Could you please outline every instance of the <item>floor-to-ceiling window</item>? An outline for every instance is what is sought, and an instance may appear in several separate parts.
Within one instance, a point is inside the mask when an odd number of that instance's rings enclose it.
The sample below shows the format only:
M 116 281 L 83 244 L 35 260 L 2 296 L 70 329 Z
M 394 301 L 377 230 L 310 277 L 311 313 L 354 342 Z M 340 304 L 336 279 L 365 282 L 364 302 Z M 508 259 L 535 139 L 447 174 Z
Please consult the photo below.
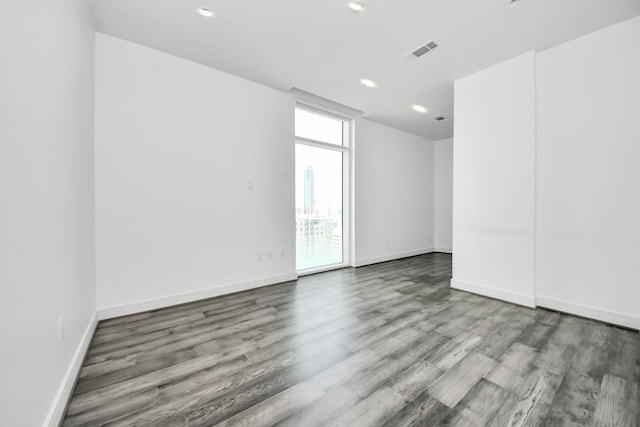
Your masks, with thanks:
M 337 115 L 298 104 L 295 117 L 296 151 L 296 267 L 299 272 L 312 271 L 346 264 L 348 251 L 348 179 L 349 119 Z

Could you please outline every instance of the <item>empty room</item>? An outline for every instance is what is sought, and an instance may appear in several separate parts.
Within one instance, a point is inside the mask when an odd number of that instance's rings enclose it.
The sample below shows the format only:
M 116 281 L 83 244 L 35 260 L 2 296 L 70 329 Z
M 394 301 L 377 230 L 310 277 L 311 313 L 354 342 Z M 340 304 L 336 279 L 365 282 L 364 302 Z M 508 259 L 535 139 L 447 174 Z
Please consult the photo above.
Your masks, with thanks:
M 640 426 L 640 0 L 272 0 L 3 0 L 0 6 L 0 309 L 7 326 L 0 351 L 0 427 L 104 426 Z

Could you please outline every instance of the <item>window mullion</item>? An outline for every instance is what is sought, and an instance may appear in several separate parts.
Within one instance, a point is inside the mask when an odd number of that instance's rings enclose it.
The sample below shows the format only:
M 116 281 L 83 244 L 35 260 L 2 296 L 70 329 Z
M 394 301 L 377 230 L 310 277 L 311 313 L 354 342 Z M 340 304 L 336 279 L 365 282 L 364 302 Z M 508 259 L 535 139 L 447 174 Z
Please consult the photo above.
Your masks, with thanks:
M 296 136 L 296 142 L 302 144 L 316 147 L 329 149 L 335 151 L 339 151 L 343 152 L 347 151 L 348 147 L 328 143 L 308 138 Z

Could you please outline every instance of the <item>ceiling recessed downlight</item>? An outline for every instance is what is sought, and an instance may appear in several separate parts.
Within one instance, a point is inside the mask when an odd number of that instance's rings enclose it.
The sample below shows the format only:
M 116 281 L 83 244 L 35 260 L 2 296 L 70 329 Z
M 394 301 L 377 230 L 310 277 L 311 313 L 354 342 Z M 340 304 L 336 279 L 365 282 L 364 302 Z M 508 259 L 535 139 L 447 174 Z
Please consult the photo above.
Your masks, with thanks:
M 348 9 L 352 12 L 357 13 L 364 12 L 365 10 L 364 5 L 359 1 L 352 1 L 347 4 Z
M 507 6 L 510 7 L 514 7 L 518 5 L 519 4 L 519 0 L 507 0 Z
M 205 17 L 212 17 L 214 16 L 214 12 L 207 8 L 206 8 L 202 7 L 204 8 L 199 8 L 198 11 L 199 14 Z
M 364 79 L 360 79 L 360 83 L 365 86 L 369 88 L 374 88 L 378 86 L 377 83 L 369 79 L 363 78 Z
M 428 109 L 421 105 L 415 104 L 411 106 L 413 110 L 420 113 L 425 114 L 428 112 Z

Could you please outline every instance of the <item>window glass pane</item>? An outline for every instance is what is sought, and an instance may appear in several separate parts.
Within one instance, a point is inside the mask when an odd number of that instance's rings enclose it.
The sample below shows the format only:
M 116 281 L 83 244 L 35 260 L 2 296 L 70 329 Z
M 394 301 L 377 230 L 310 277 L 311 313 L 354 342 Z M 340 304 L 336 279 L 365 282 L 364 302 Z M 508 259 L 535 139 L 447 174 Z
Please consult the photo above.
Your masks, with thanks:
M 343 145 L 343 121 L 330 118 L 300 109 L 295 109 L 295 135 L 301 137 L 338 145 Z
M 343 233 L 342 212 L 342 152 L 308 146 L 301 144 L 296 144 L 296 269 L 301 270 L 343 263 L 343 250 L 342 237 Z

